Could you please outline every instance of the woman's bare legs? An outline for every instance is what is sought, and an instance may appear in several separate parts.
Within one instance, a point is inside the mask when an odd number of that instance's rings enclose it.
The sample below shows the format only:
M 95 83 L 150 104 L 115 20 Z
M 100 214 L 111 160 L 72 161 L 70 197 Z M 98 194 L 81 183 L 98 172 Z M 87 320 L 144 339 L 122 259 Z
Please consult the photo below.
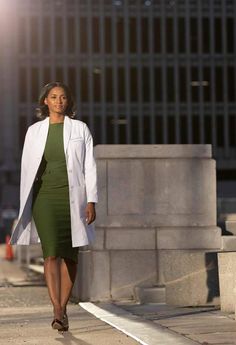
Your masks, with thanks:
M 60 278 L 61 276 L 60 283 L 61 283 L 60 288 L 60 296 L 61 309 L 64 315 L 65 312 L 66 314 L 66 307 L 69 300 L 70 295 L 75 281 L 77 269 L 77 263 L 72 260 L 66 258 L 62 258 L 60 264 Z
M 56 318 L 60 320 L 62 319 L 63 313 L 61 306 L 60 299 L 60 288 L 61 284 L 60 279 L 60 269 L 59 264 L 60 260 L 59 258 L 54 256 L 51 256 L 44 259 L 44 273 L 47 285 L 50 298 L 53 305 L 54 313 L 54 318 Z

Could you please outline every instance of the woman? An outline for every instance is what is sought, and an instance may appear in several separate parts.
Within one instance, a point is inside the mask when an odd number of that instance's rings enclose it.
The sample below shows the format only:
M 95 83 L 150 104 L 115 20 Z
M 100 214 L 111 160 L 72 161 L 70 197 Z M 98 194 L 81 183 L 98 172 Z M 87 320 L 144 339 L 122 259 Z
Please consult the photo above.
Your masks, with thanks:
M 91 243 L 94 239 L 94 230 L 93 223 L 96 217 L 95 208 L 97 197 L 96 165 L 93 154 L 93 140 L 87 125 L 81 121 L 73 119 L 74 115 L 73 108 L 73 99 L 67 86 L 59 82 L 53 82 L 43 87 L 39 100 L 39 116 L 41 120 L 29 127 L 25 139 L 21 163 L 20 204 L 19 216 L 11 237 L 10 243 L 25 245 L 41 242 L 44 259 L 44 272 L 50 298 L 53 306 L 54 316 L 51 327 L 63 332 L 69 329 L 66 308 L 76 276 L 78 248 Z

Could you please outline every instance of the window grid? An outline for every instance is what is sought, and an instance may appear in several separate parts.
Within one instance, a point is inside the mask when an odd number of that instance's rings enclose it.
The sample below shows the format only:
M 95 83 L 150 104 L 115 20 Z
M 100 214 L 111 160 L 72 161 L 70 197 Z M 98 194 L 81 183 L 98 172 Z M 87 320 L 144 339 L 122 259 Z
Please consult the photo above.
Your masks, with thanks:
M 216 154 L 225 159 L 232 157 L 236 144 L 231 137 L 236 111 L 236 102 L 235 49 L 233 43 L 236 32 L 235 16 L 236 12 L 236 3 L 223 2 L 219 5 L 212 0 L 207 7 L 205 2 L 193 1 L 180 1 L 171 7 L 163 0 L 146 8 L 140 0 L 135 7 L 125 1 L 122 6 L 114 6 L 110 2 L 102 0 L 95 6 L 93 1 L 60 2 L 60 6 L 50 5 L 45 12 L 46 2 L 41 0 L 41 7 L 23 0 L 19 6 L 19 39 L 21 43 L 18 50 L 19 87 L 26 84 L 26 92 L 19 95 L 19 109 L 25 109 L 27 123 L 31 124 L 33 120 L 32 113 L 36 103 L 36 96 L 43 83 L 60 78 L 74 88 L 80 118 L 87 122 L 95 136 L 95 143 L 161 143 L 165 144 L 172 143 L 212 143 Z M 25 76 L 21 75 L 23 68 L 26 72 Z M 108 36 L 107 31 L 108 26 L 110 31 Z M 223 132 L 220 138 L 220 128 Z M 74 27 L 74 33 L 70 34 Z M 219 88 L 223 85 L 223 91 Z

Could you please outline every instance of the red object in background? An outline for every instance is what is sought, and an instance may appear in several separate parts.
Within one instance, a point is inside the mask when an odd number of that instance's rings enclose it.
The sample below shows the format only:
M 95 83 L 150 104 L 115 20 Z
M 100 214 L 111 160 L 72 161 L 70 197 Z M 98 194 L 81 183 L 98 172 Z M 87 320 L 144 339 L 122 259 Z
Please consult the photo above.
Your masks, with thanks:
M 9 244 L 10 240 L 10 236 L 8 235 L 6 235 L 6 251 L 5 258 L 6 260 L 10 260 L 10 261 L 14 259 L 14 256 L 12 247 L 10 243 Z

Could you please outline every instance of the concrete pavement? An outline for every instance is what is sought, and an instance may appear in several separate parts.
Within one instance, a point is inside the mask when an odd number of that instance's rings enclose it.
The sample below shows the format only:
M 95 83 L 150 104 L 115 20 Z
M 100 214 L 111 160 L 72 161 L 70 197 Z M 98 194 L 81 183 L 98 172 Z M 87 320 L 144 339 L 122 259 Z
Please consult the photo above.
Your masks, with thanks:
M 168 306 L 164 304 L 150 304 L 142 305 L 129 301 L 91 303 L 69 304 L 68 311 L 70 322 L 70 331 L 62 335 L 51 329 L 50 324 L 52 320 L 52 310 L 47 291 L 42 275 L 35 274 L 19 267 L 16 263 L 4 260 L 3 250 L 0 249 L 0 344 L 19 345 L 27 344 L 32 345 L 76 344 L 87 345 L 131 345 L 135 344 L 152 345 L 165 345 L 173 344 L 177 345 L 210 344 L 226 345 L 231 344 L 236 344 L 236 322 L 232 314 L 223 313 L 216 307 L 183 308 Z

